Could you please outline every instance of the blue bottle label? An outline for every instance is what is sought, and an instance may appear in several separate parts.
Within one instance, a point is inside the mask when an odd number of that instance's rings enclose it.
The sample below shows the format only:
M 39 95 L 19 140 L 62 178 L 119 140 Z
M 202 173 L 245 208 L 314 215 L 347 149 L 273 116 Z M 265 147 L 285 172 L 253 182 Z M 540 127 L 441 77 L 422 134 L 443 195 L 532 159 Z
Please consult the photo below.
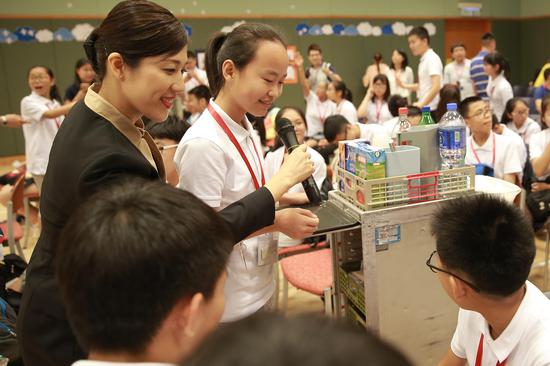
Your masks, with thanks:
M 439 145 L 440 149 L 447 149 L 451 150 L 460 149 L 465 149 L 466 145 L 466 132 L 464 127 L 450 127 L 439 129 Z

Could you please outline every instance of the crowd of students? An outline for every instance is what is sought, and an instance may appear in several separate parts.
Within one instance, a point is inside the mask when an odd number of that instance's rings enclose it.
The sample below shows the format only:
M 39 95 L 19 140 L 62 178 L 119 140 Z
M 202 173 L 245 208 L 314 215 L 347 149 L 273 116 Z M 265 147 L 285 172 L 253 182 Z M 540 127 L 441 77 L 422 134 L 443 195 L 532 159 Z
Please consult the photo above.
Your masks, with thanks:
M 463 44 L 452 46 L 453 62 L 443 67 L 440 57 L 431 49 L 427 29 L 417 26 L 408 35 L 409 50 L 420 60 L 416 81 L 405 51 L 394 49 L 390 66 L 384 64 L 379 53 L 362 78 L 367 91 L 357 109 L 352 102 L 351 94 L 335 67 L 324 60 L 320 46 L 313 44 L 307 48 L 308 68 L 299 52 L 290 62 L 283 37 L 270 26 L 248 22 L 227 33 L 214 33 L 206 49 L 206 71 L 197 67 L 197 55 L 187 49 L 187 39 L 179 21 L 167 10 L 147 0 L 134 0 L 118 3 L 84 44 L 87 58 L 76 62 L 74 83 L 66 91 L 64 105 L 58 95 L 53 72 L 45 66 L 32 67 L 27 75 L 31 94 L 21 101 L 21 115 L 3 115 L 2 124 L 24 128 L 27 168 L 42 194 L 42 233 L 29 266 L 18 328 L 26 365 L 96 365 L 137 362 L 201 365 L 257 365 L 257 348 L 269 365 L 345 364 L 410 365 L 399 352 L 370 334 L 320 320 L 302 319 L 286 321 L 267 313 L 273 308 L 273 266 L 277 260 L 277 246 L 295 245 L 315 231 L 319 219 L 310 211 L 297 208 L 275 209 L 275 204 L 307 204 L 300 181 L 312 174 L 320 189 L 330 189 L 329 157 L 338 141 L 360 138 L 372 141 L 395 135 L 399 108 L 407 106 L 410 125 L 418 125 L 422 107 L 429 107 L 437 120 L 444 113 L 447 102 L 458 102 L 470 132 L 467 143 L 466 164 L 487 166 L 486 172 L 535 192 L 550 191 L 550 139 L 546 123 L 550 123 L 550 69 L 543 70 L 544 82 L 534 94 L 540 97 L 540 122 L 529 118 L 529 107 L 523 99 L 513 97 L 506 60 L 497 51 L 493 35 L 483 34 L 480 54 L 467 61 Z M 461 307 L 457 329 L 444 365 L 481 364 L 479 347 L 486 349 L 482 364 L 516 364 L 528 358 L 528 365 L 550 364 L 550 302 L 527 279 L 535 250 L 531 225 L 520 210 L 493 197 L 481 196 L 448 202 L 434 218 L 432 230 L 438 246 L 427 263 L 451 298 Z M 306 109 L 284 105 L 274 116 L 274 121 L 290 119 L 301 147 L 291 154 L 277 140 L 268 153 L 258 132 L 282 90 L 289 62 L 296 64 Z M 308 349 L 322 349 L 325 339 L 312 339 L 321 334 L 344 339 L 341 350 L 321 352 L 318 359 L 303 361 Z M 309 338 L 308 348 L 297 347 L 275 327 L 281 326 Z M 264 335 L 281 346 L 265 350 Z M 284 345 L 290 349 L 269 357 L 264 356 Z M 446 215 L 447 210 L 465 213 L 457 217 Z M 184 115 L 177 103 L 182 98 Z M 137 31 L 142 37 L 128 37 Z

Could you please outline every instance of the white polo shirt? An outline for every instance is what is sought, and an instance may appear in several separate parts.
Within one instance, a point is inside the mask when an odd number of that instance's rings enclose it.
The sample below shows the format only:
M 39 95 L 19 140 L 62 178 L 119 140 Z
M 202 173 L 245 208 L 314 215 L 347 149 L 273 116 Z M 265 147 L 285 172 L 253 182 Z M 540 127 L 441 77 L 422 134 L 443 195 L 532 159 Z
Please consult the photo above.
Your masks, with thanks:
M 20 108 L 23 119 L 30 122 L 22 126 L 25 139 L 25 150 L 27 169 L 31 174 L 38 175 L 45 175 L 48 163 L 49 156 L 53 141 L 61 124 L 64 119 L 64 115 L 54 118 L 43 118 L 43 114 L 48 111 L 60 107 L 59 102 L 41 96 L 34 91 L 30 94 L 22 99 Z
M 398 128 L 394 128 L 399 124 L 399 117 L 397 116 L 383 123 L 383 127 L 385 132 L 392 138 L 396 138 L 397 136 Z
M 206 71 L 201 69 L 197 67 L 195 67 L 194 71 L 199 79 L 203 82 L 204 85 L 209 86 L 207 75 Z M 201 85 L 196 79 L 192 77 L 192 78 L 185 82 L 185 86 L 184 86 L 186 94 L 188 92 L 195 87 Z M 183 76 L 185 78 L 187 75 L 187 71 Z
M 492 339 L 487 321 L 478 312 L 459 309 L 458 322 L 451 344 L 451 350 L 458 358 L 467 359 L 469 365 L 475 365 L 480 336 L 484 335 L 482 365 L 494 366 L 499 362 L 506 360 L 506 365 L 513 366 L 521 365 L 530 366 L 537 366 L 550 365 L 550 300 L 534 285 L 527 281 L 525 295 L 516 313 L 504 331 L 496 340 Z
M 176 151 L 174 159 L 180 179 L 178 187 L 194 194 L 210 206 L 218 210 L 222 209 L 256 190 L 249 171 L 237 149 L 209 112 L 206 110 L 185 134 Z M 263 240 L 273 240 L 273 234 L 265 234 L 245 240 L 234 247 L 229 259 L 227 269 L 228 275 L 224 290 L 226 301 L 222 322 L 234 321 L 254 313 L 266 304 L 274 292 L 273 265 L 257 266 L 258 246 Z M 245 117 L 246 129 L 231 119 L 212 99 L 210 103 L 223 119 L 236 138 L 249 162 L 258 182 L 261 184 L 260 166 L 264 165 L 261 144 L 250 123 Z M 259 154 L 259 161 L 253 143 Z
M 418 68 L 418 81 L 419 85 L 418 92 L 418 100 L 424 103 L 424 99 L 431 89 L 432 83 L 431 76 L 440 76 L 440 86 L 443 86 L 443 66 L 440 58 L 430 47 L 422 56 Z M 432 110 L 437 109 L 439 98 L 439 94 L 438 92 L 429 104 Z
M 382 124 L 386 121 L 392 119 L 393 117 L 389 110 L 387 101 L 380 101 L 375 99 L 374 103 L 371 101 L 367 106 L 367 122 L 370 124 Z
M 535 134 L 541 131 L 540 125 L 532 119 L 528 117 L 524 123 L 521 128 L 517 128 L 513 121 L 507 123 L 507 127 L 511 130 L 518 134 L 523 140 L 525 144 L 529 144 L 530 138 Z
M 357 111 L 354 105 L 349 100 L 345 99 L 343 99 L 336 107 L 335 115 L 336 114 L 341 115 L 345 117 L 351 124 L 357 124 L 358 122 Z
M 515 147 L 512 141 L 509 137 L 504 136 L 491 132 L 489 137 L 483 146 L 478 146 L 471 135 L 467 140 L 465 162 L 466 165 L 475 165 L 480 163 L 492 167 L 496 178 L 503 179 L 505 174 L 520 174 L 522 170 L 521 164 Z M 495 152 L 495 161 L 493 166 L 493 148 Z M 474 150 L 479 158 L 479 163 L 473 151 Z M 496 143 L 493 146 L 493 136 Z
M 442 85 L 449 84 L 459 84 L 461 100 L 463 100 L 468 97 L 474 96 L 475 94 L 472 81 L 470 77 L 470 66 L 471 62 L 469 59 L 465 59 L 463 64 L 459 64 L 454 61 L 446 65 L 444 68 L 443 80 Z
M 529 147 L 529 154 L 531 160 L 537 158 L 541 156 L 550 142 L 550 129 L 545 129 L 538 133 L 533 135 L 530 140 Z M 537 178 L 545 179 L 550 174 L 550 164 L 546 170 L 543 176 Z
M 509 137 L 513 144 L 516 149 L 520 162 L 522 169 L 522 173 L 527 159 L 527 149 L 526 145 L 521 137 L 515 132 L 503 125 L 503 131 L 502 136 Z
M 489 81 L 487 87 L 487 92 L 491 107 L 498 120 L 500 121 L 505 110 L 506 104 L 509 100 L 513 98 L 513 90 L 511 85 L 505 77 L 503 73 L 502 73 L 494 79 L 489 78 Z
M 318 98 L 317 94 L 310 90 L 309 95 L 305 98 L 306 104 L 307 137 L 312 137 L 324 134 L 324 122 L 327 117 L 336 114 L 336 104 L 328 98 L 322 102 Z
M 364 139 L 368 140 L 372 145 L 377 137 L 381 139 L 386 139 L 391 135 L 386 132 L 386 130 L 383 125 L 377 124 L 367 124 L 359 123 L 358 126 L 360 130 L 360 139 Z

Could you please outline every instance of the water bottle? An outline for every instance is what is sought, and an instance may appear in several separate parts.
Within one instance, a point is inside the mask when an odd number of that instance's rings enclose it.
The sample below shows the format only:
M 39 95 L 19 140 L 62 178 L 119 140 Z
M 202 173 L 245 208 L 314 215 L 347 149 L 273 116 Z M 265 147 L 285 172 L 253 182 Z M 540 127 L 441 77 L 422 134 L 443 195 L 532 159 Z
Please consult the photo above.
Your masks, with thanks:
M 402 107 L 398 109 L 398 124 L 397 122 L 391 132 L 392 143 L 390 143 L 390 147 L 391 151 L 395 151 L 396 147 L 398 143 L 398 133 L 408 130 L 411 126 L 411 125 L 408 119 L 408 107 Z
M 453 169 L 464 165 L 464 159 L 466 151 L 466 126 L 463 117 L 457 112 L 457 103 L 447 103 L 447 111 L 441 119 L 438 126 L 439 144 L 439 149 L 442 162 L 442 169 Z
M 422 116 L 419 125 L 430 125 L 435 124 L 434 119 L 433 121 L 430 111 L 431 113 L 431 109 L 430 106 L 425 106 L 421 108 L 422 114 Z

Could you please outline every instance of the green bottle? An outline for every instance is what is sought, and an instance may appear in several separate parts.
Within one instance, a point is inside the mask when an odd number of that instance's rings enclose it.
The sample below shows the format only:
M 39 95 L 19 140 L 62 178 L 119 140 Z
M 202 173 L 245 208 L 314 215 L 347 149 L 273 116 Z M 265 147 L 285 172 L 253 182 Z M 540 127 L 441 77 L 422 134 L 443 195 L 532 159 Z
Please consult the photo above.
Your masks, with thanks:
M 419 125 L 430 125 L 435 124 L 435 123 L 431 116 L 430 110 L 430 106 L 425 106 L 421 108 L 422 112 L 422 116 Z

